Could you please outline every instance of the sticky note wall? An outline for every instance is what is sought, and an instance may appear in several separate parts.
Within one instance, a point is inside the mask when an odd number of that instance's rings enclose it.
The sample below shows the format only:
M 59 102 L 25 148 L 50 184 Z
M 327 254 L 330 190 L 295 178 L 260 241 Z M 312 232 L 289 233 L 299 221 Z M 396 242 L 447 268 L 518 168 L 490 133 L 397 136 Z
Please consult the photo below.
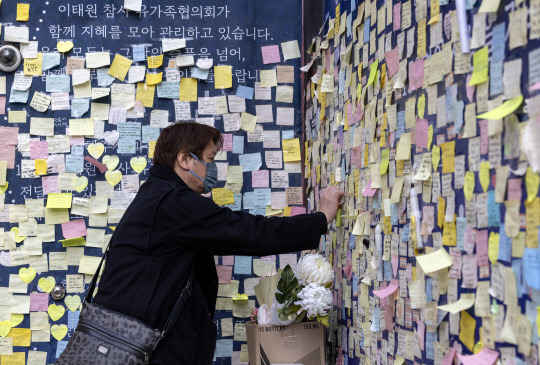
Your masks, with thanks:
M 268 216 L 279 215 L 288 216 L 305 212 L 302 190 L 301 163 L 301 84 L 300 77 L 301 3 L 297 1 L 282 3 L 235 1 L 173 4 L 163 1 L 51 2 L 2 2 L 0 9 L 3 39 L 19 47 L 23 61 L 15 73 L 0 73 L 0 363 L 13 364 L 52 364 L 65 347 L 77 323 L 82 296 L 116 225 L 143 182 L 148 178 L 156 140 L 161 130 L 171 123 L 190 119 L 217 127 L 223 133 L 224 147 L 216 158 L 219 184 L 208 198 L 219 204 Z M 265 257 L 215 257 L 220 282 L 215 320 L 218 328 L 215 362 L 221 364 L 247 363 L 245 324 L 255 303 L 254 287 L 262 276 L 272 275 L 285 265 L 296 262 L 297 253 Z M 55 302 L 48 293 L 58 284 L 66 289 L 66 297 Z M 236 293 L 247 294 L 248 300 L 232 300 Z
M 539 217 L 538 91 L 539 87 L 538 56 L 539 46 L 538 1 L 352 1 L 325 1 L 325 21 L 317 38 L 313 38 L 305 64 L 306 188 L 311 207 L 316 205 L 322 189 L 335 184 L 346 192 L 340 216 L 320 247 L 335 267 L 334 310 L 328 337 L 331 356 L 339 364 L 451 364 L 458 359 L 465 364 L 538 364 L 538 335 L 540 298 L 538 233 Z

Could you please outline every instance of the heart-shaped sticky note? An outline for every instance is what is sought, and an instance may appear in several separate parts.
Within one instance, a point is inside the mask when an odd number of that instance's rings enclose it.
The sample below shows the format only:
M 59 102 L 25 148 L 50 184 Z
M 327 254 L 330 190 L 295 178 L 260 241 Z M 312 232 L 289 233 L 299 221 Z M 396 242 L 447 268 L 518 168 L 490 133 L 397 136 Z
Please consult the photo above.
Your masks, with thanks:
M 75 189 L 79 193 L 85 190 L 88 184 L 88 178 L 85 176 L 79 176 L 76 178 Z
M 479 175 L 479 179 L 484 192 L 486 192 L 489 186 L 490 180 L 490 163 L 487 161 L 482 161 L 480 166 Z
M 471 201 L 475 186 L 475 176 L 474 172 L 470 171 L 469 171 L 465 173 L 464 186 L 464 194 L 467 201 Z
M 36 275 L 36 271 L 34 267 L 24 268 L 24 267 L 19 270 L 19 275 L 22 280 L 23 281 L 27 284 L 29 284 L 35 277 Z
M 113 171 L 118 165 L 119 161 L 119 157 L 116 155 L 106 155 L 104 156 L 103 157 L 102 162 L 106 165 L 108 170 L 111 171 Z
M 105 149 L 104 145 L 100 142 L 95 143 L 89 144 L 87 148 L 90 155 L 96 159 L 98 159 L 103 153 Z
M 133 170 L 137 172 L 137 173 L 141 173 L 147 165 L 147 161 L 146 158 L 142 157 L 132 157 L 130 160 L 130 164 Z
M 59 325 L 55 324 L 51 326 L 51 334 L 55 339 L 59 341 L 63 339 L 67 334 L 68 330 L 67 326 L 64 324 Z
M 56 284 L 55 278 L 51 276 L 47 277 L 43 277 L 39 279 L 38 283 L 38 287 L 44 291 L 44 292 L 49 293 Z
M 72 41 L 61 41 L 57 43 L 57 50 L 62 53 L 64 53 L 70 51 L 73 47 L 74 45 Z
M 77 295 L 73 295 L 69 296 L 66 296 L 64 300 L 65 303 L 68 309 L 73 312 L 77 310 L 81 304 L 81 298 Z
M 7 181 L 5 185 L 0 185 L 0 195 L 3 194 L 4 194 L 8 187 L 9 183 Z
M 112 130 L 114 131 L 107 131 L 103 133 L 103 138 L 107 144 L 114 146 L 117 142 L 119 138 L 119 132 L 116 130 Z
M 538 174 L 534 172 L 533 171 L 529 166 L 527 170 L 525 177 L 526 188 L 527 194 L 527 200 L 529 203 L 533 201 L 537 196 L 540 183 L 540 178 Z
M 13 328 L 17 326 L 22 323 L 22 322 L 24 318 L 24 314 L 11 314 L 11 325 Z
M 59 320 L 63 316 L 65 312 L 65 308 L 63 306 L 54 304 L 50 304 L 52 305 L 49 305 L 48 310 L 49 315 L 53 321 L 55 321 Z
M 115 186 L 120 182 L 122 177 L 122 173 L 118 170 L 114 170 L 116 171 L 106 171 L 105 176 L 106 180 L 110 185 L 114 187 Z
M 9 321 L 3 321 L 1 322 L 0 323 L 0 336 L 2 337 L 6 337 L 9 333 L 11 330 L 11 322 Z
M 19 228 L 17 227 L 12 227 L 10 231 L 15 232 L 15 239 L 16 243 L 20 243 L 27 237 L 25 236 L 20 236 L 19 233 Z

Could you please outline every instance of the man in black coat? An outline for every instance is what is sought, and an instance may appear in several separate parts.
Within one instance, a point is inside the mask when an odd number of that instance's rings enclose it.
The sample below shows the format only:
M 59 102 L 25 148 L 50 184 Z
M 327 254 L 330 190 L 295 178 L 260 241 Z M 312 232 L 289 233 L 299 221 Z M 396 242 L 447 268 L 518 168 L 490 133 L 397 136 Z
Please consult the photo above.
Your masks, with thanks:
M 173 124 L 162 131 L 155 147 L 153 167 L 149 170 L 150 175 L 125 213 L 111 244 L 106 265 L 100 280 L 99 289 L 94 299 L 95 303 L 139 319 L 161 331 L 187 281 L 190 265 L 194 265 L 195 273 L 192 296 L 187 300 L 174 327 L 153 353 L 151 364 L 212 364 L 216 338 L 216 328 L 213 321 L 218 285 L 214 255 L 247 255 L 262 256 L 317 248 L 321 235 L 326 232 L 328 223 L 334 219 L 343 193 L 335 187 L 330 187 L 322 194 L 319 204 L 319 212 L 288 217 L 271 217 L 257 216 L 219 206 L 200 194 L 210 190 L 215 180 L 214 157 L 222 143 L 220 132 L 215 128 L 191 122 Z

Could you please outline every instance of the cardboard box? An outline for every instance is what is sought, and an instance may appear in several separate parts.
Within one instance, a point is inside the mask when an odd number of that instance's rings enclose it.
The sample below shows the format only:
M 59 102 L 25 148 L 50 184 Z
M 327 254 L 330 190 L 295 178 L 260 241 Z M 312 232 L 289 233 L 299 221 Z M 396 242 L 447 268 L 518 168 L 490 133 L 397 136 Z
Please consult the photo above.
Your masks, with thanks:
M 249 355 L 249 365 L 255 365 L 288 364 L 321 365 L 325 365 L 325 326 L 317 322 L 303 322 L 299 323 L 294 323 L 286 326 L 246 324 Z

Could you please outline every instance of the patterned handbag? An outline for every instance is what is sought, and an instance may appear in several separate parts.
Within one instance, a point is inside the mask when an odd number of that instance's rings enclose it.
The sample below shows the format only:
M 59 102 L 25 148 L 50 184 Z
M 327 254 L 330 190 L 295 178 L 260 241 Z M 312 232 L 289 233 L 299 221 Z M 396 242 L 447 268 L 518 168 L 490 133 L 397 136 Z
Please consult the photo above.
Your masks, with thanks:
M 187 283 L 180 295 L 162 331 L 153 328 L 138 319 L 116 312 L 91 302 L 100 270 L 114 236 L 114 232 L 93 278 L 83 303 L 78 325 L 68 343 L 65 349 L 54 364 L 61 365 L 77 365 L 84 364 L 107 365 L 132 365 L 149 364 L 151 355 L 159 343 L 167 334 L 176 321 L 186 301 L 192 294 L 192 285 L 194 277 L 194 264 L 191 265 Z

